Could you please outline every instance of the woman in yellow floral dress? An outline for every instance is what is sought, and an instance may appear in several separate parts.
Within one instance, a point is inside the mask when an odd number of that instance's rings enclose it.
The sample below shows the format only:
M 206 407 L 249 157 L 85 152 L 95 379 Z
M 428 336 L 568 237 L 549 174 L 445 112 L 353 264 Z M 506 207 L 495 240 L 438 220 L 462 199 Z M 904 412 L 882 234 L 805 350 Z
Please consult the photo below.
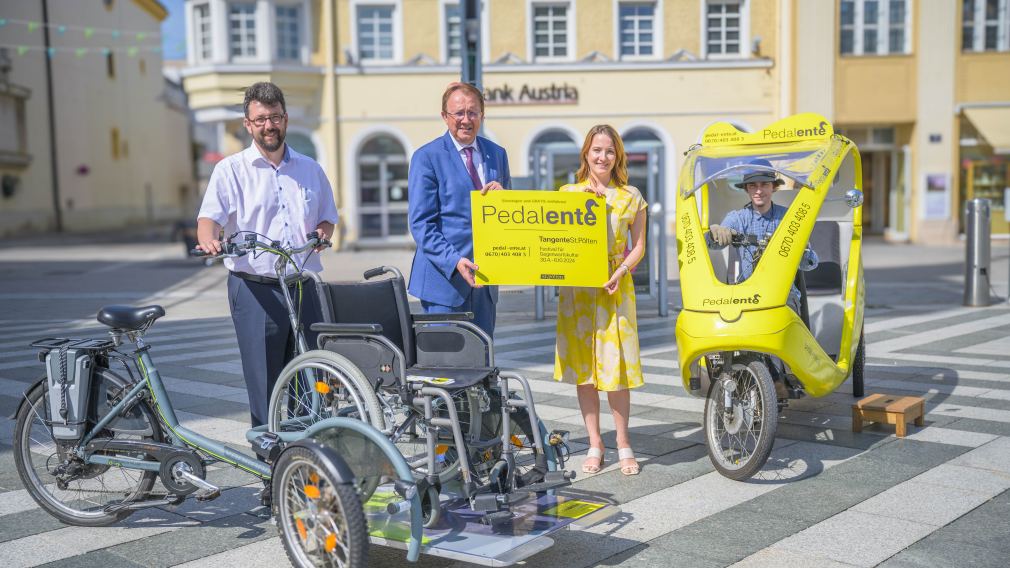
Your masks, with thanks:
M 639 474 L 639 466 L 630 447 L 628 431 L 630 408 L 630 389 L 643 385 L 637 330 L 636 304 L 631 271 L 645 254 L 646 204 L 638 189 L 628 185 L 627 160 L 622 141 L 616 131 L 609 125 L 598 125 L 589 130 L 581 151 L 581 165 L 576 175 L 577 183 L 563 186 L 559 191 L 587 191 L 606 198 L 608 226 L 609 280 L 600 288 L 563 287 L 560 293 L 557 323 L 557 339 L 554 376 L 556 380 L 577 385 L 578 400 L 589 437 L 590 447 L 582 468 L 584 473 L 597 473 L 603 465 L 604 446 L 599 426 L 600 404 L 599 391 L 606 391 L 615 423 L 618 452 L 622 474 L 631 475 Z M 630 239 L 630 254 L 624 255 Z

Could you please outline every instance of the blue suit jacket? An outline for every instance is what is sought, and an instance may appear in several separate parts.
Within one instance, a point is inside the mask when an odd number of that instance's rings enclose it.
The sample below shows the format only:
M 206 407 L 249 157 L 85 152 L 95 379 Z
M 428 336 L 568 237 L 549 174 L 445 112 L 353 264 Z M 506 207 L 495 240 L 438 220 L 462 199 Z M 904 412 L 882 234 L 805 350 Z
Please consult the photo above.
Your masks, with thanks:
M 408 176 L 409 213 L 410 229 L 417 246 L 412 266 L 408 291 L 421 300 L 448 306 L 459 306 L 471 288 L 455 268 L 461 256 L 473 260 L 473 252 L 470 193 L 474 186 L 448 130 L 443 136 L 419 148 L 411 158 Z M 505 188 L 511 188 L 511 180 L 506 152 L 503 148 L 484 138 L 478 136 L 477 144 L 483 158 L 486 182 L 497 181 Z M 497 289 L 493 286 L 491 292 L 492 299 L 497 300 Z

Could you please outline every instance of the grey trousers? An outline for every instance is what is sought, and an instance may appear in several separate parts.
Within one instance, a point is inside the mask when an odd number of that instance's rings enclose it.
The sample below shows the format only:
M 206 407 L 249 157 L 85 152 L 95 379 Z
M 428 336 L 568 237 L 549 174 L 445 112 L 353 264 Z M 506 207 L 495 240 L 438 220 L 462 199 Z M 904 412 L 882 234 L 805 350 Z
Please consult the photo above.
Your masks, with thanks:
M 284 366 L 297 354 L 295 334 L 291 326 L 281 290 L 279 286 L 248 281 L 231 274 L 228 279 L 228 292 L 229 304 L 236 333 L 249 402 L 252 426 L 257 426 L 267 423 L 269 398 L 280 373 Z M 301 312 L 302 327 L 305 332 L 309 349 L 315 349 L 317 334 L 309 330 L 311 323 L 322 321 L 319 303 L 314 285 L 307 281 L 303 286 Z M 297 287 L 291 286 L 292 293 L 297 303 Z

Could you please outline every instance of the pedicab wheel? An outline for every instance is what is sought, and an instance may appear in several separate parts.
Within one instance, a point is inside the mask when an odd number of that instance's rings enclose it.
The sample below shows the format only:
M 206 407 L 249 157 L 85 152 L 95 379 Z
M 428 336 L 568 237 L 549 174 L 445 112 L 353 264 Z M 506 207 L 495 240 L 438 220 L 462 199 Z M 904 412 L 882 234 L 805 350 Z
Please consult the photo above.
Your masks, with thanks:
M 353 417 L 367 422 L 381 431 L 385 428 L 385 419 L 372 385 L 356 365 L 342 355 L 324 350 L 312 350 L 295 357 L 281 372 L 272 392 L 268 412 L 268 429 L 273 432 L 300 431 L 323 419 L 339 416 Z
M 431 528 L 438 524 L 441 517 L 441 510 L 438 490 L 433 486 L 429 486 L 421 497 L 421 507 L 423 523 L 424 528 Z
M 859 341 L 852 368 L 852 388 L 854 397 L 859 398 L 864 397 L 864 380 L 865 358 L 865 331 L 861 329 Z
M 288 557 L 295 567 L 326 567 L 349 568 L 364 567 L 367 563 L 368 539 L 367 523 L 362 504 L 353 485 L 340 479 L 334 463 L 340 459 L 336 453 L 316 444 L 293 445 L 282 453 L 275 466 L 272 486 L 278 529 Z
M 777 403 L 773 381 L 766 364 L 761 361 L 752 361 L 746 364 L 735 363 L 716 380 L 712 382 L 707 398 L 705 412 L 705 428 L 709 457 L 715 467 L 723 476 L 735 480 L 742 480 L 752 477 L 765 463 L 771 451 L 777 426 Z M 733 404 L 727 409 L 727 399 Z

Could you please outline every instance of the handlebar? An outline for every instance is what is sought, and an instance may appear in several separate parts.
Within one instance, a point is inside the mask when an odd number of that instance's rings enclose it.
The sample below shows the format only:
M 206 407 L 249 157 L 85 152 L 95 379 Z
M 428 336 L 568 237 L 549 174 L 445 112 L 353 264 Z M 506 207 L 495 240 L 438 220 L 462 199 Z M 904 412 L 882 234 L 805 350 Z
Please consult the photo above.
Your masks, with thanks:
M 211 255 L 199 248 L 192 249 L 189 254 L 194 257 L 231 258 L 241 257 L 252 251 L 259 250 L 269 252 L 279 251 L 289 256 L 303 253 L 320 247 L 327 248 L 333 245 L 330 240 L 319 237 L 316 232 L 306 234 L 307 243 L 299 247 L 282 247 L 279 241 L 274 241 L 269 243 L 259 240 L 255 233 L 246 233 L 244 240 L 240 242 L 234 242 L 235 238 L 245 231 L 239 231 L 228 237 L 222 244 L 222 252 L 216 255 Z
M 767 244 L 767 239 L 760 239 L 756 236 L 758 235 L 738 233 L 734 232 L 731 238 L 730 245 L 738 247 L 743 246 L 762 246 Z

